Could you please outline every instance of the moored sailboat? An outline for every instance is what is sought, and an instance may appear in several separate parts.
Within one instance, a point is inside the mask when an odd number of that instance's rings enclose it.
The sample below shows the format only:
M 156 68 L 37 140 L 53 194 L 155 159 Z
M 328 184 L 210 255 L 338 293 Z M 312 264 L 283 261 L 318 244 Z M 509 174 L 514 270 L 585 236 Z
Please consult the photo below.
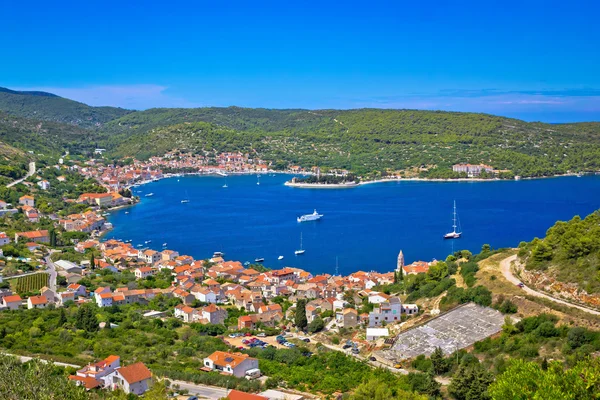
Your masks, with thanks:
M 456 203 L 454 200 L 453 215 L 453 231 L 444 235 L 444 239 L 457 239 L 461 237 L 462 233 L 463 232 L 457 232 L 457 222 Z

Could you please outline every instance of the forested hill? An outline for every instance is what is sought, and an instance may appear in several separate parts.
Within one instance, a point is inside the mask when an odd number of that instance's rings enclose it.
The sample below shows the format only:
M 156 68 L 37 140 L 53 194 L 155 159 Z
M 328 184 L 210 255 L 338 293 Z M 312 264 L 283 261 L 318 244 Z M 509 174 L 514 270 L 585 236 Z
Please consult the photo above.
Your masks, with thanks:
M 385 174 L 389 170 L 401 170 L 424 166 L 429 169 L 421 175 L 443 178 L 452 177 L 451 165 L 460 162 L 485 163 L 502 170 L 511 170 L 506 175 L 543 176 L 575 171 L 592 171 L 600 168 L 600 123 L 554 125 L 539 123 L 532 123 L 484 114 L 430 111 L 362 109 L 352 110 L 277 110 L 230 107 L 225 108 L 173 109 L 155 109 L 129 114 L 107 124 L 105 129 L 112 134 L 108 147 L 118 156 L 132 155 L 142 157 L 161 154 L 172 148 L 184 149 L 198 152 L 223 151 L 256 151 L 265 159 L 281 166 L 293 163 L 308 167 L 315 165 L 326 167 L 349 169 L 360 174 Z
M 68 150 L 72 153 L 90 154 L 94 147 L 106 147 L 108 156 L 116 158 L 130 156 L 145 158 L 175 149 L 207 154 L 223 151 L 242 151 L 254 153 L 277 168 L 285 168 L 291 164 L 347 169 L 364 176 L 375 177 L 399 171 L 403 174 L 435 178 L 456 178 L 450 167 L 456 163 L 484 163 L 505 171 L 500 177 L 527 176 L 544 176 L 573 172 L 600 170 L 600 123 L 560 124 L 528 123 L 518 120 L 484 114 L 434 111 L 366 109 L 342 110 L 269 109 L 230 107 L 224 108 L 214 107 L 189 109 L 167 108 L 131 111 L 108 107 L 93 107 L 44 92 L 17 92 L 0 88 L 0 124 L 3 130 L 1 139 L 13 146 L 42 153 Z
M 559 221 L 547 231 L 545 238 L 541 239 L 537 238 L 530 242 L 521 244 L 519 255 L 528 270 L 539 270 L 544 271 L 561 282 L 574 283 L 589 293 L 600 293 L 600 211 L 596 211 L 583 219 L 577 216 L 569 221 Z
M 93 107 L 49 93 L 36 91 L 16 91 L 0 87 L 0 110 L 12 115 L 26 118 L 63 123 L 85 127 L 95 127 L 100 126 L 109 121 L 118 118 L 131 112 L 131 111 L 119 108 L 111 107 Z

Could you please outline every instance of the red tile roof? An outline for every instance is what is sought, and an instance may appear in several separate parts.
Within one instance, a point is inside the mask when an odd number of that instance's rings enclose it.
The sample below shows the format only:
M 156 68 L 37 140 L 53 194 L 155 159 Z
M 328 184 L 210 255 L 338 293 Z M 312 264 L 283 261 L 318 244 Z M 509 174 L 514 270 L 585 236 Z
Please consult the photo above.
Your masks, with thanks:
M 248 393 L 235 390 L 230 390 L 232 391 L 228 394 L 227 399 L 232 400 L 268 400 L 268 398 L 263 396 Z
M 139 362 L 128 366 L 122 367 L 118 370 L 119 374 L 130 384 L 142 381 L 148 379 L 152 377 L 150 370 L 141 362 Z

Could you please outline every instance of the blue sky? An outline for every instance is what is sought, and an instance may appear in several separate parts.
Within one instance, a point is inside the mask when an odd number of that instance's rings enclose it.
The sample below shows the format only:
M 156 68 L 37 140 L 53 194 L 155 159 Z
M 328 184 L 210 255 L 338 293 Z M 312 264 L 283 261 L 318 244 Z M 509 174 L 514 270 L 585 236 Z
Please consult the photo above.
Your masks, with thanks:
M 0 4 L 2 49 L 4 60 L 0 60 L 0 86 L 21 89 L 41 89 L 94 105 L 109 105 L 140 109 L 155 107 L 237 106 L 279 108 L 352 108 L 367 107 L 432 109 L 485 112 L 531 120 L 554 122 L 600 120 L 600 29 L 597 24 L 600 6 L 592 1 L 406 1 L 338 2 L 316 1 L 291 2 L 279 1 L 165 1 L 105 1 L 99 2 L 6 1 Z

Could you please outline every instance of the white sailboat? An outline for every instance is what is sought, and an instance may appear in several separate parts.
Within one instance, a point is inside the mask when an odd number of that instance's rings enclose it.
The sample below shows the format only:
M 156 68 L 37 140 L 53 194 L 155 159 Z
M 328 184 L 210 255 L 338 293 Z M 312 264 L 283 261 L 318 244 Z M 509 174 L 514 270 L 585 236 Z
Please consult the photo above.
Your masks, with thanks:
M 285 256 L 281 255 L 278 257 L 278 260 L 282 260 L 284 257 Z
M 444 235 L 444 239 L 457 239 L 461 237 L 462 232 L 457 232 L 457 222 L 456 203 L 454 200 L 453 217 L 453 231 Z
M 303 241 L 302 234 L 301 232 L 300 243 L 300 249 L 295 251 L 295 255 L 300 255 L 305 253 L 305 250 L 303 248 Z
M 257 175 L 257 185 L 260 185 L 260 175 Z
M 188 196 L 188 192 L 186 189 L 186 198 L 182 200 L 181 201 L 182 204 L 189 203 L 190 201 Z

